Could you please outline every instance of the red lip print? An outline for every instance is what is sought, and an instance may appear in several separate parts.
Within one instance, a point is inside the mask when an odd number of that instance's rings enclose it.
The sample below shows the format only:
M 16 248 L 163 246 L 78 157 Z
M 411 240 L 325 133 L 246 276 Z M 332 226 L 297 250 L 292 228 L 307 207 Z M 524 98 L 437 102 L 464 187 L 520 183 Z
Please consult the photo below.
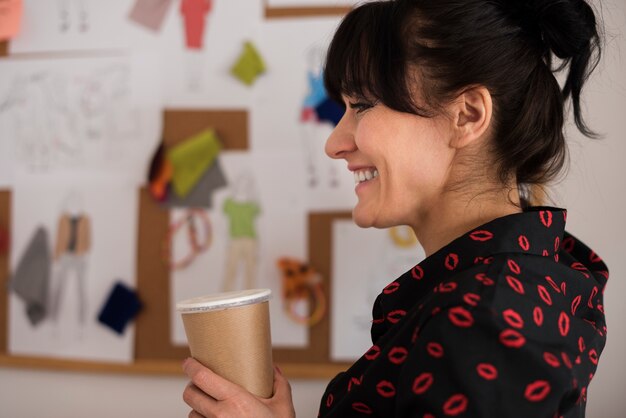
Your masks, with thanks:
M 533 311 L 533 319 L 537 326 L 541 326 L 544 318 L 542 309 L 539 307 L 535 307 Z
M 590 361 L 595 365 L 597 365 L 598 361 L 598 355 L 596 350 L 595 349 L 591 349 L 588 354 Z
M 552 222 L 553 215 L 551 211 L 540 211 L 539 214 L 541 221 L 543 225 L 549 228 L 551 226 Z
M 463 297 L 463 299 L 468 305 L 473 306 L 477 306 L 477 304 L 480 300 L 480 296 L 474 293 L 466 293 Z
M 555 252 L 558 252 L 560 245 L 560 239 L 561 238 L 557 237 L 556 236 L 554 244 L 554 248 Z
M 573 300 L 571 304 L 571 310 L 572 316 L 575 316 L 575 313 L 580 303 L 581 299 L 581 295 L 577 295 Z
M 399 283 L 394 281 L 388 285 L 383 289 L 383 293 L 386 294 L 390 294 L 396 291 L 397 291 L 400 286 L 400 284 Z
M 436 342 L 429 342 L 427 345 L 427 351 L 431 356 L 435 358 L 439 358 L 443 357 L 444 353 L 444 351 L 442 345 Z
M 460 414 L 466 411 L 468 403 L 468 400 L 466 396 L 462 394 L 457 394 L 452 396 L 444 403 L 443 407 L 443 411 L 446 415 L 451 416 L 455 416 Z
M 456 326 L 466 328 L 472 326 L 474 322 L 473 316 L 469 311 L 462 307 L 453 307 L 448 311 L 448 316 L 451 322 Z
M 394 347 L 389 351 L 388 358 L 390 362 L 397 365 L 403 363 L 406 359 L 408 354 L 408 350 L 406 348 L 402 347 Z
M 412 269 L 411 273 L 413 278 L 417 280 L 421 280 L 424 276 L 424 272 L 421 266 L 417 265 Z
M 483 378 L 487 380 L 493 380 L 497 378 L 498 372 L 497 374 L 497 369 L 491 364 L 485 363 L 481 363 L 477 365 L 477 371 L 479 375 Z
M 350 392 L 352 388 L 353 384 L 355 386 L 359 386 L 362 384 L 363 376 L 362 374 L 359 378 L 353 377 L 352 376 L 348 385 L 348 392 Z
M 361 402 L 356 402 L 352 404 L 352 408 L 356 411 L 367 415 L 372 414 L 372 412 L 371 408 L 367 405 Z
M 373 360 L 377 358 L 380 354 L 380 347 L 376 346 L 378 345 L 373 345 L 364 355 L 364 357 L 368 360 Z
M 485 285 L 489 286 L 494 284 L 494 281 L 490 278 L 485 275 L 485 273 L 479 273 L 475 275 L 476 280 L 480 281 L 483 285 Z
M 474 264 L 478 264 L 484 260 L 484 257 L 478 256 L 479 257 L 475 257 L 474 262 Z
M 438 286 L 438 291 L 443 293 L 448 292 L 454 291 L 457 287 L 457 283 L 455 282 L 449 282 L 447 283 L 440 283 L 439 288 Z
M 561 312 L 559 316 L 558 323 L 559 330 L 561 335 L 564 337 L 569 333 L 570 322 L 569 318 L 565 312 Z
M 524 235 L 520 235 L 518 238 L 518 243 L 521 248 L 525 251 L 528 251 L 530 248 L 530 244 L 528 238 Z
M 329 407 L 331 406 L 334 400 L 334 398 L 333 394 L 329 394 L 326 400 L 326 406 Z
M 548 251 L 544 249 L 543 251 L 542 249 L 542 256 L 546 257 L 549 256 L 549 252 Z
M 391 382 L 382 380 L 378 383 L 376 387 L 378 394 L 382 396 L 387 398 L 395 396 L 396 392 L 395 388 Z
M 518 264 L 513 260 L 509 259 L 507 262 L 509 269 L 515 274 L 520 274 L 521 270 Z
M 548 382 L 543 380 L 538 380 L 526 386 L 525 393 L 525 398 L 532 402 L 538 402 L 544 400 L 550 392 L 550 386 Z
M 553 289 L 558 293 L 560 293 L 560 289 L 559 288 L 553 279 L 549 276 L 545 276 L 546 281 L 550 284 Z
M 564 282 L 562 282 L 560 288 L 561 286 L 561 290 L 564 296 L 565 294 L 566 296 L 566 283 Z
M 572 252 L 575 245 L 575 242 L 573 238 L 571 237 L 567 237 L 562 241 L 561 248 L 568 253 L 570 253 Z
M 512 329 L 505 329 L 500 333 L 499 340 L 504 346 L 514 348 L 518 348 L 522 347 L 525 343 L 525 337 L 517 331 Z
M 524 294 L 525 292 L 522 283 L 516 278 L 512 276 L 508 275 L 507 274 L 506 279 L 511 288 L 520 294 Z
M 591 262 L 596 263 L 602 262 L 602 258 L 600 257 L 592 250 L 590 254 L 589 259 Z
M 416 328 L 415 328 L 411 338 L 411 342 L 414 343 L 417 339 L 419 335 L 420 326 L 416 326 Z
M 594 286 L 594 287 L 590 296 L 587 304 L 589 308 L 593 308 L 593 301 L 596 296 L 598 292 L 598 288 Z
M 445 263 L 445 267 L 449 270 L 453 270 L 457 267 L 459 260 L 459 258 L 457 254 L 451 253 L 446 256 Z
M 487 241 L 493 238 L 493 234 L 489 231 L 483 230 L 478 230 L 473 232 L 469 235 L 472 240 L 482 242 Z
M 572 369 L 573 366 L 571 361 L 567 353 L 563 352 L 561 353 L 561 357 L 563 361 L 563 363 L 567 368 Z
M 380 324 L 384 322 L 384 318 L 376 318 L 378 319 L 373 319 L 372 322 L 374 324 Z
M 412 389 L 415 394 L 422 394 L 428 390 L 434 382 L 434 378 L 432 374 L 427 372 L 424 372 L 415 379 L 413 384 Z
M 542 300 L 548 305 L 552 305 L 552 302 L 550 294 L 548 292 L 545 287 L 541 285 L 537 285 L 538 292 Z
M 558 359 L 554 354 L 547 352 L 545 352 L 543 356 L 546 363 L 555 368 L 560 367 L 560 363 Z
M 395 324 L 399 322 L 406 314 L 406 311 L 402 310 L 398 309 L 400 310 L 395 310 L 390 312 L 387 316 L 387 319 L 390 323 Z
M 584 340 L 582 336 L 580 338 L 579 336 L 578 343 L 579 349 L 581 353 L 584 352 L 585 348 L 586 348 Z
M 511 326 L 515 328 L 523 328 L 524 324 L 524 322 L 521 316 L 516 312 L 512 309 L 508 309 L 503 312 L 503 316 L 506 322 Z

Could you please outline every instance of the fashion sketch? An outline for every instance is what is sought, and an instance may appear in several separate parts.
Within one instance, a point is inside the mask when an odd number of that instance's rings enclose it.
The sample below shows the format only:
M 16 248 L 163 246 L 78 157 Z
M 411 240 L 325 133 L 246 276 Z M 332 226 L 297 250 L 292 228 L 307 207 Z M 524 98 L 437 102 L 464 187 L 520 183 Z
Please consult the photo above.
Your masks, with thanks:
M 66 198 L 57 224 L 56 239 L 54 250 L 54 262 L 50 296 L 50 316 L 53 322 L 58 323 L 62 305 L 68 302 L 69 298 L 75 298 L 77 309 L 75 313 L 79 327 L 85 327 L 88 309 L 87 286 L 87 279 L 88 257 L 92 242 L 91 229 L 91 221 L 88 215 L 84 213 L 82 195 L 76 191 L 72 191 Z M 75 280 L 77 294 L 69 296 L 67 290 L 70 280 Z
M 237 290 L 238 274 L 239 269 L 243 266 L 243 288 L 248 289 L 255 288 L 258 263 L 258 239 L 255 224 L 255 220 L 260 213 L 260 207 L 257 201 L 255 181 L 251 173 L 245 172 L 238 176 L 232 187 L 230 195 L 224 202 L 223 212 L 228 219 L 229 227 L 229 242 L 227 250 L 225 273 L 223 284 L 223 291 Z

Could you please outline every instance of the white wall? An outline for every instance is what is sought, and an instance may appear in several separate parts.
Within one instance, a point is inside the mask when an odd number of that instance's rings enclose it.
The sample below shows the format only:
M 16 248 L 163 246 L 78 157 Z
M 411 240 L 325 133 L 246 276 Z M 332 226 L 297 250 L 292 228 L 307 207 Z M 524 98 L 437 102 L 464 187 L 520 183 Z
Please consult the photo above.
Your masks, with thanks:
M 614 0 L 603 7 L 608 35 L 605 59 L 596 78 L 587 90 L 587 113 L 592 126 L 606 134 L 605 139 L 596 142 L 582 138 L 572 132 L 572 164 L 568 178 L 557 190 L 555 203 L 569 208 L 569 230 L 592 246 L 608 263 L 611 275 L 605 294 L 605 304 L 609 330 L 607 347 L 602 355 L 597 374 L 589 389 L 588 418 L 618 418 L 626 415 L 626 361 L 622 358 L 626 350 L 626 327 L 622 324 L 626 317 L 626 304 L 622 299 L 626 294 L 626 213 L 626 127 L 626 56 L 626 7 L 625 0 Z M 68 418 L 88 416 L 92 418 L 131 417 L 169 418 L 186 416 L 188 411 L 180 397 L 186 383 L 183 378 L 137 377 L 0 369 L 0 418 Z M 294 380 L 292 384 L 298 417 L 316 417 L 318 403 L 326 382 Z

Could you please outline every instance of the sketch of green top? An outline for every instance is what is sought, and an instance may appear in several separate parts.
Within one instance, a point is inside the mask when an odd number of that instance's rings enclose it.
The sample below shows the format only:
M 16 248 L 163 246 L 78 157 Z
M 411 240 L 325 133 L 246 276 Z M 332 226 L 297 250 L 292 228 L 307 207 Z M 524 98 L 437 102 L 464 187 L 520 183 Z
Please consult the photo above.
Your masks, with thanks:
M 231 198 L 225 200 L 223 208 L 224 213 L 228 216 L 230 224 L 229 234 L 231 238 L 256 238 L 256 231 L 254 225 L 254 220 L 260 212 L 260 207 L 256 203 L 251 201 L 245 202 L 240 202 L 236 201 Z

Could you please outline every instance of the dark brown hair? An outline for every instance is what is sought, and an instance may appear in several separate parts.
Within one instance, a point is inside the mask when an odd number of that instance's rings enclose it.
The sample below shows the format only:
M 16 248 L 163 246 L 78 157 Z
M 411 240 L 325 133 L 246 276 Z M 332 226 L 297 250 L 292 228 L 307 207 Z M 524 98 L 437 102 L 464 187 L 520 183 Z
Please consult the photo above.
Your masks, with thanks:
M 325 84 L 330 96 L 342 104 L 341 94 L 379 102 L 395 110 L 430 117 L 469 86 L 483 85 L 488 89 L 494 101 L 494 139 L 492 150 L 500 179 L 504 184 L 514 174 L 519 185 L 544 184 L 556 177 L 566 161 L 567 151 L 563 131 L 565 103 L 571 100 L 576 127 L 587 137 L 596 137 L 583 120 L 580 102 L 581 91 L 588 77 L 598 63 L 601 49 L 599 31 L 594 12 L 584 0 L 393 0 L 366 3 L 352 10 L 343 20 L 335 34 L 328 51 L 325 69 Z M 411 92 L 415 87 L 415 80 L 419 80 L 422 97 L 418 104 Z M 559 72 L 564 72 L 564 83 L 561 87 L 554 76 Z

